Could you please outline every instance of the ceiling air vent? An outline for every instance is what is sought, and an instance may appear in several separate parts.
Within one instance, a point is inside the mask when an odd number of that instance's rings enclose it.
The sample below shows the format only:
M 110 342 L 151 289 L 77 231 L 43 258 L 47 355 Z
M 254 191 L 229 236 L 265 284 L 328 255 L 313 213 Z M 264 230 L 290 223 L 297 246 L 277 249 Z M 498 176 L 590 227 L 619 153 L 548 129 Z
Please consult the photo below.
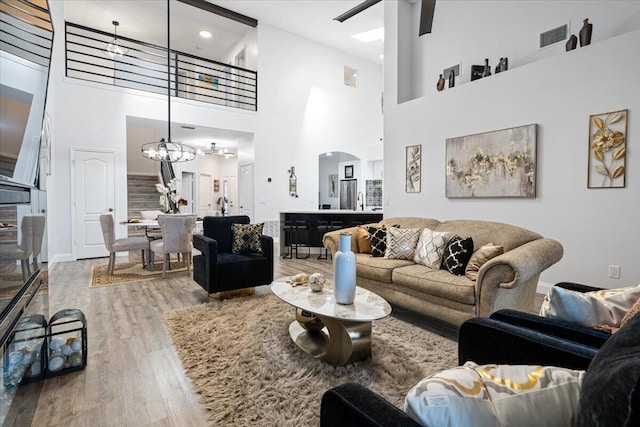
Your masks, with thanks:
M 569 26 L 566 24 L 539 34 L 539 48 L 544 48 L 551 45 L 565 40 L 568 36 Z

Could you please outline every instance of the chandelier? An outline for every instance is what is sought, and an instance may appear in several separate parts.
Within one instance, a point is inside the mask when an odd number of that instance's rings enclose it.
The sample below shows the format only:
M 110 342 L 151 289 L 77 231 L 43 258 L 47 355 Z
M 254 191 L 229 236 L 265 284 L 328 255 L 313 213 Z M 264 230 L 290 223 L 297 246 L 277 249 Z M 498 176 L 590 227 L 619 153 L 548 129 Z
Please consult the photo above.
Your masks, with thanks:
M 196 150 L 192 147 L 177 141 L 171 140 L 171 60 L 170 37 L 170 5 L 169 0 L 167 0 L 167 90 L 168 112 L 168 135 L 167 140 L 163 138 L 156 142 L 151 142 L 143 144 L 141 148 L 142 156 L 157 161 L 164 161 L 172 163 L 191 161 L 196 158 Z
M 114 26 L 114 37 L 108 44 L 105 50 L 106 54 L 113 59 L 117 56 L 117 57 L 121 57 L 125 55 L 129 52 L 129 49 L 124 48 L 122 44 L 118 41 L 117 34 L 117 28 L 119 25 L 119 21 L 111 21 Z
M 206 150 L 198 149 L 197 152 L 199 155 L 204 156 L 208 155 L 222 157 L 228 159 L 235 156 L 235 153 L 231 152 L 227 148 L 221 149 L 216 149 L 216 143 L 211 143 L 210 149 Z

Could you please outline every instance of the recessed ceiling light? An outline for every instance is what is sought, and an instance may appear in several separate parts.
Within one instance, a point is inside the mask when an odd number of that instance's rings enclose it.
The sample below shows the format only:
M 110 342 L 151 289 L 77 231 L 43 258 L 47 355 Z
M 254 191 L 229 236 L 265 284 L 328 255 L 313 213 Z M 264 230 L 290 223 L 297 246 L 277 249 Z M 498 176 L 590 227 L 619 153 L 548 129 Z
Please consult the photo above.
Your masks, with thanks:
M 350 36 L 364 43 L 368 43 L 380 40 L 384 40 L 384 27 L 380 27 L 373 30 L 367 31 L 357 34 Z
M 203 38 L 207 39 L 212 37 L 212 33 L 208 31 L 204 30 L 203 30 L 199 32 L 199 35 Z

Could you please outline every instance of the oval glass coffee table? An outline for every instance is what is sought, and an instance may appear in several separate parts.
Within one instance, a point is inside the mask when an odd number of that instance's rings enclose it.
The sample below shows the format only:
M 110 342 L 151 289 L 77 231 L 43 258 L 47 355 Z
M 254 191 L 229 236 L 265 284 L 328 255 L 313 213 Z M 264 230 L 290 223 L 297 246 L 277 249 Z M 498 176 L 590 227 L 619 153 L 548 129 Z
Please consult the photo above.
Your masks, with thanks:
M 332 284 L 327 283 L 321 292 L 312 292 L 307 284 L 294 287 L 287 281 L 289 277 L 276 279 L 271 285 L 272 292 L 282 300 L 296 308 L 296 318 L 288 328 L 292 339 L 303 351 L 334 366 L 340 366 L 368 358 L 371 354 L 371 331 L 372 321 L 386 317 L 391 313 L 391 306 L 381 296 L 357 286 L 354 304 L 344 305 L 336 304 Z

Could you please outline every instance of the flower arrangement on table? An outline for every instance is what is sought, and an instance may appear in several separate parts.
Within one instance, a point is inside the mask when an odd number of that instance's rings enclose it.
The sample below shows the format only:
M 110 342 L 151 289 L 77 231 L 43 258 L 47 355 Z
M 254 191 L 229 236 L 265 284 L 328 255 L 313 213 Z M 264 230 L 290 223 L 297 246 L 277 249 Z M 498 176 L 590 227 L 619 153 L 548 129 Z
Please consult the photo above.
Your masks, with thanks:
M 157 191 L 161 193 L 159 199 L 159 203 L 161 207 L 161 211 L 164 213 L 174 213 L 177 209 L 177 179 L 173 178 L 168 182 L 167 186 L 159 183 L 156 186 Z
M 182 206 L 186 206 L 188 205 L 188 201 L 186 199 L 182 198 L 181 198 L 177 201 L 177 205 L 180 207 Z
M 220 196 L 217 200 L 217 205 L 219 206 L 221 214 L 224 215 L 226 210 L 226 205 L 229 201 L 227 197 Z

